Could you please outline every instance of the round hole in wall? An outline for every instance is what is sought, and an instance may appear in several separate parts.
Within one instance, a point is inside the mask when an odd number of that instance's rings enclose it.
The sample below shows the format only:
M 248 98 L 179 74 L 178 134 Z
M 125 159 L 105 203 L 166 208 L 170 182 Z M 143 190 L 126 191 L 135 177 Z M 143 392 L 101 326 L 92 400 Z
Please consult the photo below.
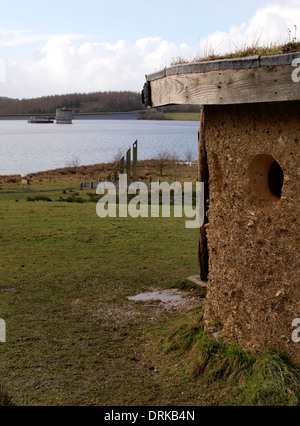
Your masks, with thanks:
M 283 171 L 278 162 L 274 161 L 275 162 L 271 165 L 268 178 L 268 182 L 270 190 L 275 197 L 280 198 L 282 194 L 282 190 L 284 182 L 284 175 Z
M 277 201 L 281 198 L 284 181 L 284 174 L 282 169 L 278 162 L 274 158 L 273 156 L 266 154 L 262 154 L 256 156 L 252 161 L 249 167 L 248 171 L 249 183 L 252 191 L 256 196 L 265 200 L 272 201 Z

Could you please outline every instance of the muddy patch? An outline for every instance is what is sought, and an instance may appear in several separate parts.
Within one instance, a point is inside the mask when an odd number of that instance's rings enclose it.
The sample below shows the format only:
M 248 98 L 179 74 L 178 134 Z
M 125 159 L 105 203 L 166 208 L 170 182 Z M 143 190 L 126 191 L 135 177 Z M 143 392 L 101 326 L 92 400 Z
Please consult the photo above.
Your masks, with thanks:
M 159 302 L 161 308 L 166 309 L 179 310 L 192 307 L 198 305 L 202 300 L 198 297 L 193 296 L 188 293 L 175 289 L 167 289 L 165 290 L 160 290 L 146 293 L 142 293 L 132 297 L 128 297 L 128 300 L 136 302 Z

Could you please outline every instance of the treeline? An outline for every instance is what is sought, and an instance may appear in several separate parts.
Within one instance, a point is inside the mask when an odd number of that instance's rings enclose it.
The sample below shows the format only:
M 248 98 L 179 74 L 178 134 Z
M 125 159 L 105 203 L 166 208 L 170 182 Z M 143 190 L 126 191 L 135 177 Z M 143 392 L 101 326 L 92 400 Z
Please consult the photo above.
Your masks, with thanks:
M 0 114 L 42 114 L 55 113 L 57 108 L 72 108 L 74 113 L 93 113 L 116 112 L 128 112 L 144 109 L 141 98 L 141 94 L 137 92 L 125 91 L 120 91 L 116 92 L 98 92 L 86 94 L 70 94 L 49 96 L 31 99 L 16 99 L 0 97 Z

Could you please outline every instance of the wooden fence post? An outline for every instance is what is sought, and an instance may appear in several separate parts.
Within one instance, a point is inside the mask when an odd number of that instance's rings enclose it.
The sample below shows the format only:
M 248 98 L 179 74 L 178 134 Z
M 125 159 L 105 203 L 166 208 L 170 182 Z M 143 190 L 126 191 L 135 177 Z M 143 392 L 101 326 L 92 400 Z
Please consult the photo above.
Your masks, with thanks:
M 118 178 L 119 167 L 119 163 L 117 163 L 114 168 L 113 170 L 113 174 L 114 182 L 117 182 Z
M 120 161 L 120 165 L 119 170 L 120 168 L 120 174 L 124 174 L 125 170 L 125 157 L 123 156 Z
M 129 183 L 131 180 L 131 148 L 129 148 L 126 155 L 126 170 L 128 181 Z
M 138 178 L 138 173 L 137 169 L 138 161 L 138 141 L 135 141 L 134 145 L 133 143 L 133 181 L 136 182 L 137 182 Z

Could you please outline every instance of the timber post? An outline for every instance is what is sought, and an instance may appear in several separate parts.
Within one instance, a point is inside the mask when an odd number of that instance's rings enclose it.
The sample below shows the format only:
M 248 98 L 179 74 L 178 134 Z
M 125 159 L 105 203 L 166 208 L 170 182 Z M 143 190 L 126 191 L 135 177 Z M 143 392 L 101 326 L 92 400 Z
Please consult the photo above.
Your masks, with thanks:
M 128 179 L 128 181 L 131 181 L 131 148 L 129 148 L 126 154 L 126 171 Z
M 135 183 L 138 179 L 138 173 L 137 169 L 138 159 L 138 141 L 134 141 L 136 142 L 133 145 L 133 180 Z
M 114 182 L 117 182 L 118 178 L 119 167 L 119 163 L 117 163 L 114 168 L 113 170 L 113 174 Z
M 119 170 L 120 168 L 120 174 L 124 174 L 125 170 L 125 157 L 123 156 L 120 160 L 120 165 Z
M 199 137 L 198 146 L 199 153 L 198 160 L 198 176 L 199 182 L 203 182 L 205 187 L 204 192 L 204 209 L 205 213 L 204 218 L 204 223 L 200 231 L 199 251 L 198 255 L 199 259 L 200 276 L 202 281 L 208 282 L 209 264 L 208 242 L 207 238 L 208 212 L 209 188 L 209 172 L 208 167 L 207 154 L 205 142 L 205 109 L 203 105 L 201 106 L 200 123 Z

